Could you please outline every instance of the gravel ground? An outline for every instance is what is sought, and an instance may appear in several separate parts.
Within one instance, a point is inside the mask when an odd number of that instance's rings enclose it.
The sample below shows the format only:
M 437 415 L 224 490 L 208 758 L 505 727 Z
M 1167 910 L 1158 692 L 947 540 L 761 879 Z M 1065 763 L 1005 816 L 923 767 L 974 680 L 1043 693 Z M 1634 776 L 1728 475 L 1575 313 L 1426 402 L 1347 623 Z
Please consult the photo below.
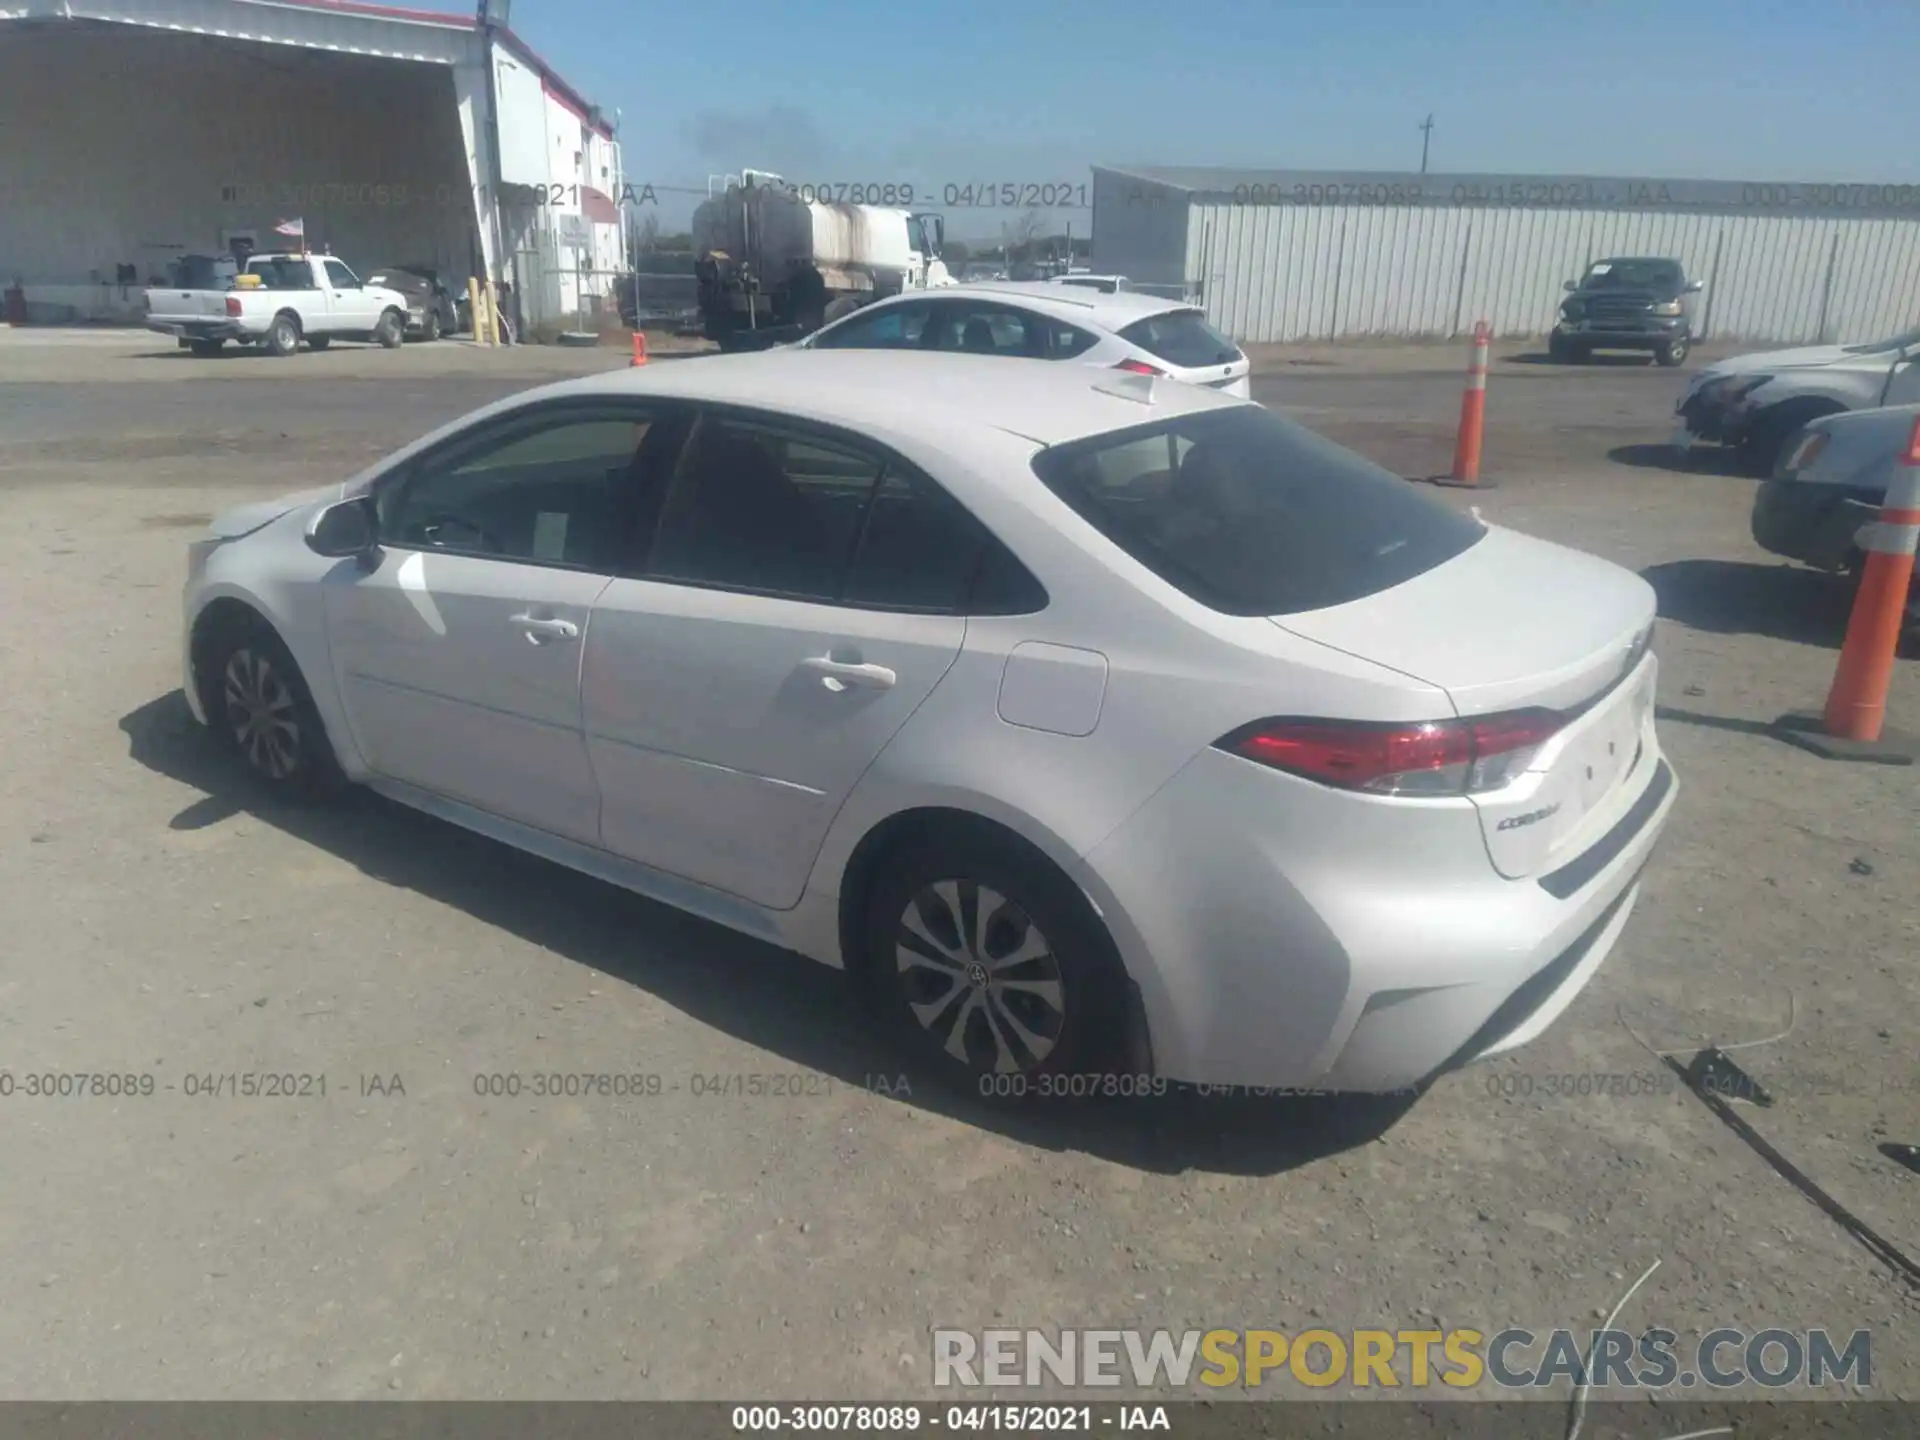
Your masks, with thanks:
M 262 807 L 190 730 L 177 691 L 177 599 L 184 542 L 214 509 L 335 478 L 470 407 L 540 380 L 626 363 L 624 353 L 443 346 L 195 362 L 144 337 L 0 335 L 0 570 L 13 623 L 0 646 L 0 915 L 0 1069 L 155 1076 L 151 1097 L 0 1100 L 0 1395 L 12 1398 L 872 1398 L 929 1395 L 931 1326 L 1588 1327 L 1658 1258 L 1621 1322 L 1695 1335 L 1718 1326 L 1874 1331 L 1874 1395 L 1920 1400 L 1915 1294 L 1689 1095 L 1547 1093 L 1558 1075 L 1606 1076 L 1639 1093 L 1658 1049 L 1790 1035 L 1739 1054 L 1779 1103 L 1743 1114 L 1845 1205 L 1911 1251 L 1920 1249 L 1920 1180 L 1875 1151 L 1920 1136 L 1917 770 L 1827 764 L 1757 732 L 1765 721 L 1824 696 L 1845 614 L 1833 584 L 1763 557 L 1745 531 L 1752 482 L 1672 464 L 1662 446 L 1681 375 L 1636 364 L 1567 369 L 1498 354 L 1490 387 L 1485 491 L 1436 494 L 1644 571 L 1661 592 L 1664 734 L 1684 792 L 1621 948 L 1567 1015 L 1524 1053 L 1450 1078 L 1404 1112 L 1351 1103 L 1168 1103 L 1011 1118 L 898 1084 L 832 972 L 367 798 L 311 813 Z M 1445 468 L 1464 357 L 1457 347 L 1373 346 L 1261 354 L 1255 394 L 1409 476 Z M 485 1099 L 474 1077 L 555 1069 L 661 1076 L 654 1099 Z M 325 1097 L 189 1099 L 186 1077 L 249 1071 L 325 1076 Z M 1900 664 L 1890 711 L 1920 729 L 1920 664 Z M 796 1095 L 740 1095 L 725 1076 L 797 1076 Z

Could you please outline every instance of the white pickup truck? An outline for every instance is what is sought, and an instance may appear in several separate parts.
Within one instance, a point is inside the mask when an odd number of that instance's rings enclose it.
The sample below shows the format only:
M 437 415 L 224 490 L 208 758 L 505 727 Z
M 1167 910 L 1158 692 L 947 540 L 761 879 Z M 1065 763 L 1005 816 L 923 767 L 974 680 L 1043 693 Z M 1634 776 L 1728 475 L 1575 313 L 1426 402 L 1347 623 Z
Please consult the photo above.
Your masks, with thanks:
M 148 328 L 177 338 L 197 355 L 215 355 L 227 341 L 262 346 L 273 355 L 290 355 L 304 342 L 317 351 L 337 337 L 374 341 L 389 349 L 403 344 L 408 320 L 408 300 L 396 290 L 362 283 L 342 261 L 326 255 L 267 254 L 250 257 L 239 281 L 226 290 L 150 288 L 146 294 Z

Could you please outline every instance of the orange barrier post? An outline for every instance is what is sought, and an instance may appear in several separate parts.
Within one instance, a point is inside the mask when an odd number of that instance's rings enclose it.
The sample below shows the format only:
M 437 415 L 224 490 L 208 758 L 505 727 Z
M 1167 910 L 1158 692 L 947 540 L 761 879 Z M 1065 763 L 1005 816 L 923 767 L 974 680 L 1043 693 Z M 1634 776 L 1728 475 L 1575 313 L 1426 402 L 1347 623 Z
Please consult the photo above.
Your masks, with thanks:
M 1436 483 L 1465 488 L 1493 488 L 1483 483 L 1479 475 L 1483 435 L 1490 338 L 1490 327 L 1484 319 L 1476 323 L 1451 472 Z
M 646 365 L 648 361 L 646 342 L 644 333 L 636 330 L 632 335 L 632 352 L 629 368 L 636 368 Z
M 1778 721 L 1783 737 L 1825 758 L 1858 760 L 1890 764 L 1912 764 L 1916 754 L 1915 739 L 1885 727 L 1886 703 L 1915 567 L 1916 542 L 1920 540 L 1920 418 L 1916 420 L 1905 451 L 1890 482 L 1876 520 L 1859 533 L 1866 559 L 1824 712 L 1821 716 L 1789 715 Z

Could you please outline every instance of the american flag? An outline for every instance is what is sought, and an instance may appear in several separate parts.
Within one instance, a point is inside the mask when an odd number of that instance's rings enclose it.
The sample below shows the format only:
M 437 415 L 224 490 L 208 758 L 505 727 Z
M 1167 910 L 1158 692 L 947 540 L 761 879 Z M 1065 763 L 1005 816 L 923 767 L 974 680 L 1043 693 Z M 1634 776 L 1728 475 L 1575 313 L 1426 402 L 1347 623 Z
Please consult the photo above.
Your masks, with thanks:
M 304 238 L 304 218 L 295 218 L 290 220 L 283 220 L 274 225 L 274 233 L 282 236 Z

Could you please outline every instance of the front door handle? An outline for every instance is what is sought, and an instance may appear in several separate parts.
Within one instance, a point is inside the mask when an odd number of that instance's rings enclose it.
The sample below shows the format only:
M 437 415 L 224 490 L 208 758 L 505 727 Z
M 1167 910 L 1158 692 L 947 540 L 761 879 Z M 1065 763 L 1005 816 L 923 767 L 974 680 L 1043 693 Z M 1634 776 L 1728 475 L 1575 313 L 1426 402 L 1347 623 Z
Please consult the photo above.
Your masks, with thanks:
M 512 616 L 513 623 L 524 631 L 532 643 L 543 644 L 553 640 L 576 640 L 579 635 L 579 627 L 573 622 L 562 619 L 536 617 L 530 614 Z
M 853 686 L 874 689 L 890 689 L 898 682 L 895 670 L 875 664 L 839 661 L 830 656 L 810 657 L 802 662 L 802 667 L 821 676 L 822 683 L 827 689 L 838 692 Z

